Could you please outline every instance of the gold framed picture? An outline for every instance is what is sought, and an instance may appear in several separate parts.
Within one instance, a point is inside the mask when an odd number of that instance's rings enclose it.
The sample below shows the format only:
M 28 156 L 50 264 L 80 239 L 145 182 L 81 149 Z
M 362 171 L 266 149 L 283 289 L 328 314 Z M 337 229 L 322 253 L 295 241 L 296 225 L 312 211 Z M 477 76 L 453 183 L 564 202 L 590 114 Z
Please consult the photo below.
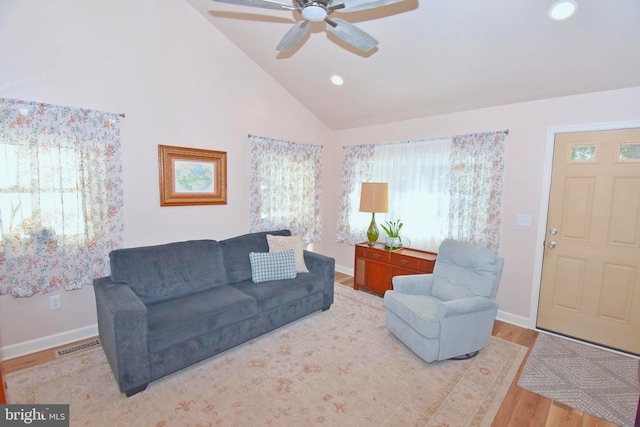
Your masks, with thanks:
M 173 146 L 158 145 L 160 194 L 160 206 L 167 206 L 204 205 L 227 204 L 226 177 L 226 152 Z

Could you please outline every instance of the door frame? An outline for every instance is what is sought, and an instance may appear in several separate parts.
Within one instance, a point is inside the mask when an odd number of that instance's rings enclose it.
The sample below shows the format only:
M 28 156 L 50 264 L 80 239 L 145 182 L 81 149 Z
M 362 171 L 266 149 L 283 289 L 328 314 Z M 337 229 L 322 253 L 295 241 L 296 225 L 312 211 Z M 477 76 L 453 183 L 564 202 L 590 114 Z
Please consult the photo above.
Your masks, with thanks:
M 540 211 L 538 217 L 538 227 L 536 241 L 536 247 L 533 274 L 533 281 L 531 289 L 531 299 L 528 326 L 530 329 L 537 330 L 537 317 L 542 276 L 542 270 L 543 258 L 545 246 L 546 232 L 551 185 L 553 156 L 556 134 L 590 131 L 598 131 L 615 130 L 629 128 L 640 128 L 640 120 L 576 125 L 553 127 L 547 129 L 541 196 Z

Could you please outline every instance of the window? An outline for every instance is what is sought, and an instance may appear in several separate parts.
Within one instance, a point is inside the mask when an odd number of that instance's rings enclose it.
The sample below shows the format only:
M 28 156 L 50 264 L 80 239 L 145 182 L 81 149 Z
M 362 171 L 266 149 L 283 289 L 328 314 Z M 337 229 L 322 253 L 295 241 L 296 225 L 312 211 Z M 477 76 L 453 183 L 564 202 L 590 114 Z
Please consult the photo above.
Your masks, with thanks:
M 351 191 L 346 192 L 350 200 L 346 211 L 351 235 L 355 234 L 349 243 L 356 243 L 366 240 L 366 230 L 371 220 L 371 214 L 358 211 L 361 182 L 387 182 L 389 186 L 389 213 L 376 213 L 376 220 L 381 232 L 379 241 L 384 241 L 384 232 L 380 226 L 387 221 L 401 220 L 404 225 L 401 234 L 405 245 L 417 248 L 436 249 L 447 232 L 449 195 L 448 176 L 448 168 L 451 146 L 451 139 L 440 139 L 406 143 L 384 144 L 373 146 L 371 151 L 345 162 L 344 168 L 353 167 L 362 171 L 355 179 Z M 345 151 L 362 151 L 362 146 L 357 147 L 345 147 Z M 350 176 L 345 173 L 343 177 Z
M 403 243 L 415 248 L 436 251 L 443 238 L 453 238 L 487 246 L 497 251 L 499 246 L 499 235 L 504 143 L 507 132 L 494 132 L 437 139 L 385 144 L 344 147 L 343 175 L 336 236 L 336 241 L 354 244 L 366 240 L 366 230 L 371 219 L 371 214 L 358 212 L 361 182 L 389 182 L 389 210 L 387 214 L 376 215 L 376 223 L 381 224 L 388 220 L 394 221 L 400 219 L 404 225 L 402 232 Z
M 14 233 L 21 239 L 25 239 L 37 233 L 46 231 L 55 235 L 72 237 L 81 241 L 84 236 L 84 223 L 81 219 L 82 195 L 79 188 L 78 161 L 75 148 L 41 144 L 22 144 L 0 139 L 0 157 L 2 164 L 0 171 L 0 208 L 2 212 L 3 235 Z M 57 212 L 61 213 L 64 221 L 60 220 Z M 35 186 L 40 191 L 32 191 Z
M 0 294 L 11 294 L 15 296 L 29 296 L 62 288 L 69 290 L 91 283 L 93 278 L 109 275 L 108 252 L 121 244 L 123 226 L 119 128 L 119 116 L 114 114 L 0 98 Z
M 251 190 L 250 231 L 265 231 L 281 229 L 289 229 L 294 234 L 299 234 L 306 244 L 320 241 L 321 230 L 320 211 L 320 202 L 321 146 L 295 143 L 250 135 L 251 153 Z

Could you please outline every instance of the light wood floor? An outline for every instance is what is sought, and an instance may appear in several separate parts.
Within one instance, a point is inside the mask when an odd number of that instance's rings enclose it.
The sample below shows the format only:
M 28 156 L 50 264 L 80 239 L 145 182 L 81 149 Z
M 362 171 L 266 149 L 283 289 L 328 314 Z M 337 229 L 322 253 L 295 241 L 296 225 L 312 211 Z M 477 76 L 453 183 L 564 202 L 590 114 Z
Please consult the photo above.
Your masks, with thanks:
M 523 389 L 517 386 L 517 381 L 525 364 L 525 358 L 500 408 L 492 425 L 494 427 L 535 427 L 539 426 L 554 427 L 617 427 L 616 425 Z M 528 347 L 530 352 L 537 336 L 537 331 L 527 329 L 496 320 L 492 335 Z M 61 348 L 55 348 L 26 356 L 2 362 L 1 370 L 4 374 L 49 361 L 55 359 L 55 351 Z M 353 287 L 353 276 L 336 272 L 335 278 L 336 282 L 346 286 Z M 82 341 L 77 344 L 91 341 L 96 337 Z M 63 347 L 71 347 L 71 343 Z

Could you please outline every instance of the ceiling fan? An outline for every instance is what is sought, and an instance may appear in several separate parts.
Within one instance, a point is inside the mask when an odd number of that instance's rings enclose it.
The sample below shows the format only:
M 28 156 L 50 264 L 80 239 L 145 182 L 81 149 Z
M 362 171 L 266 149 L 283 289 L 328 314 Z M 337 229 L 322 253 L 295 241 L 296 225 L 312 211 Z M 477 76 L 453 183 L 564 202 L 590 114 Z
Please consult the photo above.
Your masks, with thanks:
M 336 4 L 333 4 L 334 0 L 292 0 L 294 4 L 290 5 L 273 0 L 212 0 L 219 2 L 260 8 L 291 11 L 298 11 L 305 20 L 296 23 L 285 35 L 276 48 L 279 51 L 289 51 L 310 31 L 311 22 L 319 22 L 324 20 L 328 24 L 327 29 L 335 35 L 347 43 L 365 52 L 372 50 L 379 43 L 376 39 L 347 21 L 337 18 L 328 18 L 334 11 L 341 12 L 353 12 L 380 7 L 399 2 L 403 0 L 336 0 Z

